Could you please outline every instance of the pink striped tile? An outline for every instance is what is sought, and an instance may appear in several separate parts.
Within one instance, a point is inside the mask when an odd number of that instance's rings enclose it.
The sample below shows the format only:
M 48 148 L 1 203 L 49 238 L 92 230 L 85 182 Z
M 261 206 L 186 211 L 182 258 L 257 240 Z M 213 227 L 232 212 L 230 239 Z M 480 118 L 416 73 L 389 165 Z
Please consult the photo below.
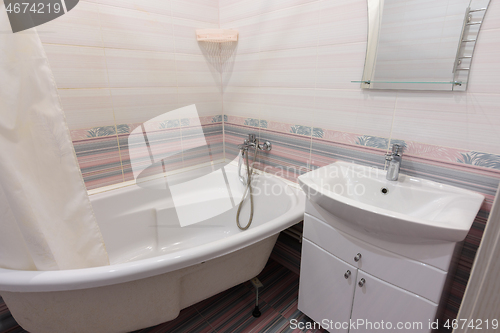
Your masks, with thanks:
M 358 134 L 349 133 L 331 130 L 325 130 L 324 133 L 323 139 L 334 142 L 345 143 L 354 145 L 360 135 Z
M 315 92 L 311 89 L 300 88 L 296 89 L 290 88 L 269 88 L 260 88 L 260 98 L 261 110 L 260 114 L 254 112 L 261 119 L 277 122 L 291 123 L 295 125 L 300 125 L 310 127 L 313 125 L 313 117 L 310 115 L 314 112 L 315 96 Z
M 256 87 L 260 86 L 263 70 L 262 65 L 264 65 L 260 53 L 250 53 L 248 54 L 238 54 L 228 60 L 231 62 L 228 66 L 224 68 L 223 77 L 222 79 L 224 87 L 229 86 Z
M 218 28 L 220 26 L 218 24 L 209 22 L 202 21 L 198 21 L 176 18 L 172 19 L 173 28 L 173 32 L 175 40 L 175 52 L 180 53 L 203 55 L 203 51 L 204 42 L 197 42 L 196 37 L 196 29 L 214 28 Z
M 236 21 L 227 22 L 221 21 L 221 28 L 228 29 L 233 29 L 238 30 L 239 36 L 236 49 L 233 51 L 237 54 L 250 53 L 255 53 L 260 51 L 261 33 L 261 29 L 260 20 L 259 16 L 254 16 L 250 17 L 237 19 Z M 253 8 L 257 5 L 255 0 L 249 0 L 249 6 Z M 221 8 L 221 16 L 223 15 L 223 11 Z
M 93 2 L 97 2 L 101 4 L 106 5 L 130 9 L 144 12 L 171 16 L 171 5 L 170 0 L 150 0 L 146 1 L 142 0 L 96 0 Z
M 366 49 L 366 42 L 358 42 L 360 43 L 339 44 L 324 46 L 318 48 L 318 59 L 317 64 L 318 68 L 316 80 L 316 87 L 323 89 L 356 89 L 359 84 L 355 84 L 350 81 L 355 80 L 360 80 L 362 76 L 364 65 Z
M 320 2 L 312 2 L 304 5 L 289 8 L 279 11 L 264 13 L 261 16 L 261 36 L 260 51 L 266 51 L 295 48 L 316 47 L 318 43 L 319 23 L 321 9 Z
M 240 117 L 247 118 L 253 115 L 259 114 L 261 110 L 261 104 L 259 103 L 260 89 L 255 87 L 227 87 L 224 92 L 223 98 L 224 112 L 226 114 L 229 116 L 235 116 Z
M 201 117 L 218 115 L 222 114 L 222 94 L 219 87 L 212 85 L 211 86 L 201 87 L 179 87 L 177 90 L 177 94 L 179 107 L 182 107 L 195 104 L 198 115 Z
M 500 36 L 500 29 L 494 29 L 492 30 L 482 30 L 478 38 L 474 52 L 474 57 L 471 65 L 471 69 L 468 87 L 468 92 L 477 93 L 484 93 L 497 94 L 500 88 L 500 84 L 497 79 L 500 72 L 500 63 L 498 60 L 498 53 L 500 50 L 498 43 Z
M 106 62 L 103 48 L 86 47 L 59 45 L 43 44 L 58 88 L 99 88 L 108 87 L 108 80 L 106 70 Z
M 280 132 L 286 133 L 290 133 L 291 131 L 292 124 L 283 123 L 279 122 L 270 121 L 269 120 L 267 129 Z
M 66 117 L 66 121 L 70 130 L 83 129 L 101 126 L 115 125 L 113 114 L 113 103 L 109 89 L 59 89 L 58 91 L 63 109 Z
M 218 67 L 219 57 L 211 58 L 212 57 L 204 58 L 206 57 L 201 55 L 181 54 L 175 54 L 175 60 L 177 81 L 178 87 L 201 87 L 205 86 L 216 87 L 220 87 L 221 77 Z
M 218 0 L 170 0 L 172 7 L 172 16 L 175 17 L 207 22 L 214 23 L 219 23 L 219 7 Z
M 314 88 L 316 83 L 317 53 L 317 48 L 306 48 L 302 49 L 297 49 L 273 51 L 260 53 L 259 71 L 260 73 L 260 85 L 264 87 Z
M 239 125 L 244 125 L 246 118 L 242 117 L 232 116 L 228 116 L 228 120 L 227 123 Z
M 100 19 L 102 28 L 102 36 L 105 47 L 169 52 L 173 52 L 174 41 L 172 30 L 172 21 L 169 16 L 153 14 L 139 10 L 134 10 L 112 6 L 100 5 Z
M 177 85 L 175 70 L 175 66 L 174 55 L 169 53 L 131 50 L 111 49 L 105 49 L 106 53 L 108 72 L 111 87 L 117 88 L 128 87 L 172 87 Z
M 115 88 L 111 89 L 113 101 L 115 119 L 117 123 L 143 123 L 158 116 L 164 115 L 170 111 L 180 108 L 177 102 L 178 99 L 176 87 L 148 87 L 146 88 Z
M 103 46 L 100 27 L 98 4 L 82 1 L 73 9 L 64 15 L 44 24 L 40 25 L 36 28 L 42 42 L 50 44 L 60 44 L 80 46 L 86 46 L 101 47 Z
M 326 0 L 322 2 L 321 12 L 319 38 L 319 45 L 343 44 L 357 42 L 366 42 L 367 38 L 367 5 L 365 0 Z
M 269 0 L 263 2 L 261 8 L 262 8 L 261 12 L 263 13 L 273 11 L 285 9 L 291 7 L 303 5 L 312 2 L 317 1 L 319 0 L 273 0 L 269 1 Z
M 220 23 L 223 25 L 229 24 L 231 22 L 251 17 L 257 17 L 261 13 L 261 9 L 264 2 L 264 0 L 222 0 L 219 2 L 220 14 Z
M 396 98 L 395 93 L 376 91 L 378 92 L 357 90 L 316 90 L 316 94 L 313 126 L 336 131 L 350 133 L 361 133 L 368 135 L 388 138 L 390 136 Z

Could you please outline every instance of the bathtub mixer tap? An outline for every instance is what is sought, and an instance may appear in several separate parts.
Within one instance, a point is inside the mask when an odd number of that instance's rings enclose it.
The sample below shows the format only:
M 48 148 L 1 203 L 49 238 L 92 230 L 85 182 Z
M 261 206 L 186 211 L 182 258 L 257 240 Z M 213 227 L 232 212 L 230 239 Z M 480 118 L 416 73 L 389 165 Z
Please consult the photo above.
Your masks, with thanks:
M 247 138 L 242 145 L 237 145 L 241 153 L 239 156 L 238 169 L 238 175 L 239 179 L 245 187 L 244 193 L 239 205 L 236 218 L 236 222 L 239 229 L 244 230 L 248 229 L 252 223 L 254 210 L 253 202 L 252 185 L 251 186 L 252 179 L 251 177 L 253 173 L 254 164 L 256 160 L 257 152 L 259 150 L 269 151 L 273 148 L 271 144 L 268 140 L 261 144 L 257 138 L 255 134 L 249 134 Z M 246 226 L 242 227 L 240 224 L 239 219 L 243 203 L 245 200 L 248 193 L 250 196 L 250 201 L 251 207 L 249 220 Z M 244 158 L 246 158 L 246 167 L 247 171 L 246 180 L 241 174 L 241 168 Z M 254 154 L 253 161 L 250 166 L 248 155 L 249 155 L 249 148 L 254 148 Z
M 392 149 L 392 153 L 385 154 L 386 158 L 386 162 L 387 160 L 389 162 L 387 170 L 386 179 L 390 181 L 397 181 L 399 176 L 400 169 L 402 160 L 402 156 L 403 146 L 402 146 L 398 144 L 393 144 Z
M 272 144 L 268 141 L 263 142 L 265 143 L 260 143 L 255 134 L 248 134 L 248 139 L 245 139 L 243 144 L 239 145 L 238 146 L 241 154 L 239 159 L 238 166 L 238 176 L 240 181 L 243 185 L 247 185 L 248 178 L 241 174 L 241 169 L 243 162 L 243 158 L 245 158 L 245 152 L 247 156 L 247 165 L 248 163 L 248 152 L 249 148 L 255 149 L 254 161 L 252 164 L 252 173 L 253 171 L 253 164 L 255 161 L 257 150 L 268 151 L 272 150 Z

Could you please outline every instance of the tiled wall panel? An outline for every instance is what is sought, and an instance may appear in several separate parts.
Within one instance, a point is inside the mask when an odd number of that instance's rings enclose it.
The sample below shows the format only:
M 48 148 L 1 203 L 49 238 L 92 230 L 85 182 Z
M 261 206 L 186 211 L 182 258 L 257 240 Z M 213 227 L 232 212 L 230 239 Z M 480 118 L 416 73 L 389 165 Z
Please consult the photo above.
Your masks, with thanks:
M 218 0 L 193 0 L 187 1 L 167 0 L 127 1 L 104 0 L 82 1 L 66 15 L 37 28 L 53 71 L 84 179 L 88 189 L 93 189 L 135 179 L 131 168 L 134 163 L 144 168 L 151 174 L 162 171 L 164 167 L 169 170 L 223 158 L 221 67 L 214 67 L 213 58 L 206 57 L 206 50 L 195 40 L 195 29 L 219 27 Z M 147 130 L 155 149 L 165 155 L 177 151 L 162 167 L 151 161 L 149 154 L 143 154 L 140 140 L 142 132 L 132 135 L 132 131 L 149 120 L 179 108 L 195 104 L 200 120 L 182 125 L 198 128 L 197 133 L 205 133 L 210 146 L 204 149 L 193 147 L 192 136 L 187 135 L 187 127 L 181 131 L 181 122 L 186 119 L 178 119 L 177 123 L 149 124 Z M 131 153 L 133 149 L 140 152 L 131 160 Z M 182 132 L 186 135 L 184 145 Z M 179 134 L 171 137 L 172 132 Z

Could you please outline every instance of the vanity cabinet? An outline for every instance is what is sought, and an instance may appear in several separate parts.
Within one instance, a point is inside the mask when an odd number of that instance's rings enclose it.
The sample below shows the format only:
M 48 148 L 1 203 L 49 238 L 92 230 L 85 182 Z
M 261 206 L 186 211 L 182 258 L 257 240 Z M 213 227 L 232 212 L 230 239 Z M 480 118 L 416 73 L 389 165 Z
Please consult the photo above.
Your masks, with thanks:
M 435 320 L 439 303 L 445 284 L 447 272 L 416 260 L 407 258 L 360 240 L 336 229 L 324 221 L 310 215 L 306 212 L 304 222 L 304 235 L 302 253 L 298 308 L 316 322 L 328 324 L 322 326 L 333 332 L 350 332 L 346 322 L 362 320 L 377 325 L 391 323 L 393 328 L 377 329 L 368 325 L 359 326 L 352 332 L 398 331 L 397 323 L 421 323 L 423 327 L 402 328 L 398 330 L 408 332 L 430 332 L 429 323 Z
M 315 321 L 320 322 L 326 318 L 335 322 L 341 322 L 350 317 L 351 313 L 351 308 L 356 281 L 357 268 L 342 261 L 306 239 L 304 239 L 302 246 L 302 257 L 299 294 L 299 308 Z M 347 333 L 348 329 L 335 331 Z

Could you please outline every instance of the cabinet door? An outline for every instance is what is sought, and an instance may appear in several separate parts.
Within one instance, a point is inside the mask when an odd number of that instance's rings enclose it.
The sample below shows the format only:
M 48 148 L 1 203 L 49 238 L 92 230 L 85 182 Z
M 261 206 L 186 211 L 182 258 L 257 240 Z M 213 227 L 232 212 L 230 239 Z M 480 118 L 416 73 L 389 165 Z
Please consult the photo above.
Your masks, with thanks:
M 357 327 L 355 333 L 380 331 L 381 332 L 432 332 L 429 328 L 429 323 L 435 320 L 436 313 L 438 305 L 428 300 L 372 276 L 361 270 L 358 271 L 352 313 L 352 322 L 362 321 L 371 323 L 374 325 L 384 323 L 386 329 L 383 329 L 366 325 Z M 361 287 L 357 284 L 364 278 L 364 285 Z M 398 323 L 403 323 L 403 328 L 398 328 Z M 405 324 L 410 326 L 404 327 Z M 388 323 L 392 326 L 388 327 Z M 421 323 L 420 327 L 417 326 Z
M 338 322 L 348 322 L 350 317 L 357 269 L 332 255 L 308 240 L 304 239 L 302 247 L 302 252 L 300 278 L 298 308 L 313 320 L 321 324 L 323 320 Z M 351 273 L 347 280 L 344 275 L 349 270 Z M 343 330 L 335 330 L 335 332 L 343 332 L 347 333 L 348 329 Z

